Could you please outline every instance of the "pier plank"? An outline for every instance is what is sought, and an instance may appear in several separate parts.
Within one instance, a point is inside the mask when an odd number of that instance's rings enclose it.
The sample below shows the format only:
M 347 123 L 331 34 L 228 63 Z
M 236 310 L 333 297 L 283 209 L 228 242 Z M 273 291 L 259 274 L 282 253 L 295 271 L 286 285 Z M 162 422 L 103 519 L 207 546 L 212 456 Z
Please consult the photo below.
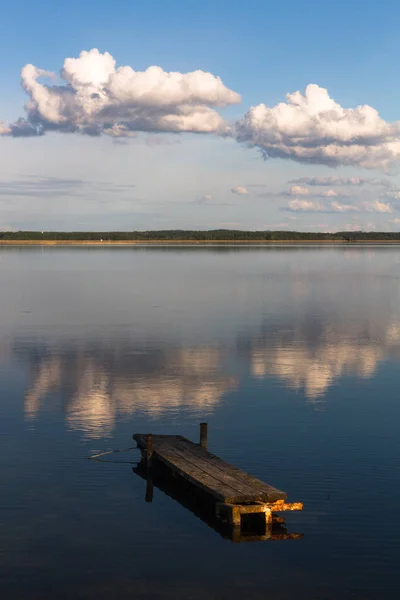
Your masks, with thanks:
M 263 502 L 273 502 L 286 499 L 286 494 L 248 474 L 210 453 L 204 448 L 181 436 L 152 435 L 152 457 L 164 463 L 171 469 L 190 482 L 205 491 L 219 501 L 232 504 L 239 504 Z M 146 435 L 136 433 L 133 437 L 143 451 L 146 447 Z
M 217 469 L 225 473 L 237 481 L 241 482 L 253 491 L 256 489 L 261 493 L 260 501 L 265 502 L 275 502 L 278 500 L 284 500 L 288 497 L 286 493 L 268 484 L 245 472 L 208 451 L 205 455 L 201 448 L 186 438 L 181 438 L 183 439 L 177 440 L 177 444 L 183 446 L 195 454 L 196 454 L 212 465 Z

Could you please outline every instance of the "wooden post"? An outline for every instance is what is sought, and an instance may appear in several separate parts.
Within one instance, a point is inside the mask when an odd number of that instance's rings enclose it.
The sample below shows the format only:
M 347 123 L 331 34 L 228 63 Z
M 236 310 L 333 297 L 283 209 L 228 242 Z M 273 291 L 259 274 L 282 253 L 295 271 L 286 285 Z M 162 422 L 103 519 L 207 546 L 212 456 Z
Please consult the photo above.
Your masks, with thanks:
M 231 525 L 234 527 L 240 527 L 241 525 L 241 519 L 240 510 L 239 506 L 232 506 L 231 511 L 231 515 L 230 519 L 231 521 Z
M 145 500 L 147 503 L 151 503 L 153 499 L 153 493 L 154 489 L 152 479 L 149 477 L 147 477 L 146 486 L 146 493 Z
M 146 438 L 146 465 L 148 469 L 151 465 L 151 460 L 153 452 L 152 435 L 147 433 Z
M 265 523 L 267 528 L 272 525 L 273 520 L 272 513 L 271 509 L 266 508 L 265 511 Z
M 201 423 L 200 424 L 200 446 L 205 449 L 207 449 L 207 440 L 208 428 L 208 424 L 203 422 Z

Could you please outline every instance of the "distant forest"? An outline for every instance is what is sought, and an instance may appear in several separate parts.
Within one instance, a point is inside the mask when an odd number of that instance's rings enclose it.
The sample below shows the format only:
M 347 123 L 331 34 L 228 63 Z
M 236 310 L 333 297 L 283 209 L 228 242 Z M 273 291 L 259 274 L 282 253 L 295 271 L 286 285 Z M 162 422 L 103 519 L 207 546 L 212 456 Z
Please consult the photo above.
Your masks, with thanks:
M 340 241 L 347 242 L 368 241 L 400 241 L 400 232 L 364 232 L 360 231 L 328 233 L 285 231 L 247 231 L 219 229 L 207 231 L 185 230 L 138 231 L 118 232 L 46 232 L 30 231 L 0 232 L 0 240 L 7 241 L 82 241 L 128 241 L 195 241 L 299 241 Z

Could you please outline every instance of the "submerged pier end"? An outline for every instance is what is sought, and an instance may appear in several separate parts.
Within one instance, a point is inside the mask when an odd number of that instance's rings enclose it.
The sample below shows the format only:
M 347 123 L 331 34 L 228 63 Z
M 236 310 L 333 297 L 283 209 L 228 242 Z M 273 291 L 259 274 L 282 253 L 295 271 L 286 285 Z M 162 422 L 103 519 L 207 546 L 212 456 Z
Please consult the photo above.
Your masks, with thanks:
M 287 503 L 287 494 L 241 470 L 211 453 L 207 449 L 207 423 L 200 423 L 200 442 L 197 444 L 180 435 L 166 435 L 134 434 L 133 438 L 142 452 L 142 463 L 149 471 L 158 464 L 168 469 L 173 476 L 181 478 L 197 488 L 208 497 L 215 502 L 215 513 L 217 518 L 228 523 L 233 527 L 240 529 L 243 515 L 263 515 L 266 527 L 272 523 L 273 513 L 287 511 L 302 510 L 303 503 Z

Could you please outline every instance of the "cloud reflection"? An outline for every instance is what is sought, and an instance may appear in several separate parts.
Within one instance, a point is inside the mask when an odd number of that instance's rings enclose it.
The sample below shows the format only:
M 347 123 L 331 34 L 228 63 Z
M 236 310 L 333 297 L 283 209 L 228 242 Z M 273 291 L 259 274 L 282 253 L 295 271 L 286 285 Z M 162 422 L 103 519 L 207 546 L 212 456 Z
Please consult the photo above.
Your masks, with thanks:
M 43 408 L 52 401 L 52 392 L 60 393 L 67 399 L 64 406 L 66 422 L 71 429 L 83 431 L 87 437 L 96 438 L 112 433 L 118 415 L 130 416 L 139 411 L 156 417 L 168 411 L 178 411 L 182 408 L 204 414 L 208 414 L 219 401 L 222 395 L 237 385 L 235 378 L 225 373 L 222 367 L 224 351 L 215 347 L 175 348 L 161 350 L 137 351 L 128 347 L 122 348 L 115 346 L 114 351 L 106 350 L 102 345 L 84 346 L 69 345 L 48 348 L 43 357 L 36 362 L 32 369 L 32 376 L 24 401 L 25 418 L 34 420 Z
M 400 321 L 386 325 L 378 331 L 374 332 L 364 325 L 356 324 L 344 326 L 336 329 L 329 327 L 324 328 L 312 344 L 307 344 L 307 336 L 293 330 L 289 335 L 289 340 L 277 339 L 272 347 L 255 342 L 251 352 L 251 373 L 255 378 L 276 377 L 289 387 L 302 391 L 309 400 L 320 400 L 326 393 L 329 387 L 345 375 L 354 375 L 364 379 L 371 378 L 375 373 L 380 362 L 400 353 Z
M 232 328 L 232 335 L 222 341 L 217 331 L 214 336 L 219 342 L 198 344 L 193 341 L 184 343 L 170 338 L 162 337 L 149 343 L 144 336 L 140 342 L 133 337 L 120 338 L 88 336 L 78 340 L 49 337 L 47 342 L 23 339 L 14 342 L 12 353 L 29 366 L 29 381 L 24 400 L 25 419 L 36 419 L 42 410 L 52 410 L 57 402 L 61 403 L 68 428 L 82 432 L 88 438 L 98 438 L 112 433 L 118 418 L 140 413 L 153 417 L 183 411 L 195 413 L 201 418 L 215 410 L 225 394 L 239 387 L 239 379 L 253 379 L 257 384 L 268 379 L 278 380 L 282 385 L 302 393 L 309 402 L 321 402 L 331 386 L 348 375 L 366 379 L 375 375 L 382 361 L 400 359 L 400 317 L 394 304 L 386 304 L 382 310 L 377 309 L 377 296 L 367 297 L 367 302 L 349 303 L 349 295 L 334 304 L 327 302 L 318 314 L 313 312 L 309 294 L 297 293 L 295 302 L 272 320 L 266 317 L 261 325 L 238 325 Z

